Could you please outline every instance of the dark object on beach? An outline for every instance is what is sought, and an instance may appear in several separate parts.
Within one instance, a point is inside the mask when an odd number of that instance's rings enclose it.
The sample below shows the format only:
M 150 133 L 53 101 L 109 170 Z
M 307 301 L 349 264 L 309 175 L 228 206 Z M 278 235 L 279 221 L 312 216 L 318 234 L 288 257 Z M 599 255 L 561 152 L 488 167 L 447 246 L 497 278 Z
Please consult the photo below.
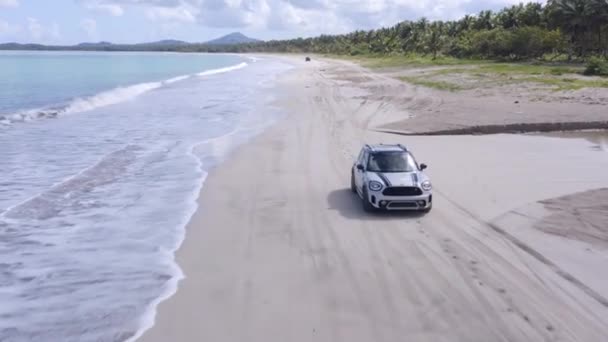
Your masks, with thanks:
M 518 101 L 513 102 L 516 104 L 517 104 L 520 102 Z
M 306 62 L 310 62 L 311 60 L 311 58 L 310 57 L 306 57 L 305 60 Z

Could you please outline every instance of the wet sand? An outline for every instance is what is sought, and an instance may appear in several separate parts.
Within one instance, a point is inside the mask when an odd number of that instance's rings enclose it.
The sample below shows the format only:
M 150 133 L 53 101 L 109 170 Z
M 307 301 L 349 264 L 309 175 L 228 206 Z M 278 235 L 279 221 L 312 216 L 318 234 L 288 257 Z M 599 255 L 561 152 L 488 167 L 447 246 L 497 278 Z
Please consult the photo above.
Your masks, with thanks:
M 593 248 L 593 258 L 579 252 L 588 241 L 577 240 L 575 245 L 542 236 L 556 237 L 533 225 L 551 213 L 539 202 L 608 186 L 608 155 L 586 140 L 524 135 L 409 137 L 375 131 L 414 114 L 394 96 L 409 89 L 385 77 L 346 63 L 318 60 L 306 64 L 301 57 L 292 58 L 295 69 L 284 76 L 277 85 L 278 103 L 289 116 L 242 148 L 209 175 L 199 199 L 200 208 L 189 224 L 186 239 L 176 257 L 186 276 L 175 295 L 160 305 L 156 325 L 142 337 L 142 341 L 465 341 L 603 341 L 608 334 L 608 308 L 603 300 L 608 297 L 601 260 L 606 260 L 606 249 Z M 403 143 L 413 150 L 418 160 L 428 164 L 435 190 L 435 204 L 431 214 L 366 214 L 348 187 L 352 159 L 363 143 Z M 563 199 L 548 205 L 568 206 L 577 200 Z M 519 215 L 521 208 L 532 208 L 534 213 Z M 369 83 L 378 85 L 371 93 Z M 562 220 L 554 220 L 551 226 L 559 225 Z
M 563 132 L 544 133 L 544 136 L 560 138 L 571 139 L 583 139 L 588 141 L 593 144 L 593 148 L 599 151 L 608 151 L 608 130 L 589 130 L 587 131 Z

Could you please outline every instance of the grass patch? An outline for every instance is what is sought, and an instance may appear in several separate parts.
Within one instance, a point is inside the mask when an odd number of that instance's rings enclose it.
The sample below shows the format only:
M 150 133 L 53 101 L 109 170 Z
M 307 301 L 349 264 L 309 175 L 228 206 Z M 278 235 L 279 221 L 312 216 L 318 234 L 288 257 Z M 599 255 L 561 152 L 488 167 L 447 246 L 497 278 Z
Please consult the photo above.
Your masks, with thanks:
M 572 65 L 549 63 L 531 63 L 527 62 L 517 63 L 498 62 L 490 60 L 468 59 L 464 59 L 445 56 L 440 56 L 433 60 L 431 56 L 415 55 L 359 55 L 355 56 L 343 55 L 326 55 L 326 57 L 353 61 L 365 67 L 372 68 L 408 67 L 439 66 L 468 66 L 477 67 L 479 71 L 491 73 L 503 74 L 558 75 L 573 73 L 581 73 L 584 69 L 584 65 Z M 459 72 L 466 72 L 470 69 L 447 69 L 454 73 Z
M 474 65 L 487 62 L 478 60 L 460 59 L 449 57 L 439 57 L 435 60 L 430 57 L 418 56 L 387 56 L 389 57 L 373 58 L 366 58 L 361 65 L 371 68 L 382 68 L 406 66 L 445 66 L 468 65 Z
M 417 85 L 445 91 L 457 91 L 475 88 L 475 86 L 467 87 L 461 85 L 440 80 L 432 80 L 432 77 L 453 74 L 466 74 L 484 81 L 484 86 L 491 85 L 495 78 L 496 85 L 528 82 L 542 84 L 552 87 L 554 91 L 567 90 L 576 90 L 584 88 L 608 88 L 608 79 L 589 79 L 566 77 L 570 75 L 582 75 L 585 68 L 582 64 L 578 65 L 553 63 L 512 63 L 483 60 L 461 59 L 450 57 L 439 57 L 434 60 L 429 56 L 412 55 L 408 56 L 376 56 L 372 55 L 358 56 L 326 56 L 333 58 L 349 60 L 368 68 L 416 67 L 433 66 L 445 66 L 446 68 L 426 72 L 421 76 L 403 76 L 398 79 Z
M 352 61 L 365 67 L 372 68 L 409 67 L 432 66 L 470 66 L 477 67 L 479 71 L 492 73 L 505 74 L 520 74 L 541 75 L 545 74 L 558 75 L 573 73 L 581 73 L 585 70 L 583 65 L 577 65 L 558 63 L 526 62 L 516 63 L 502 62 L 490 60 L 456 58 L 447 56 L 440 56 L 434 59 L 430 56 L 418 55 L 358 55 L 354 56 L 346 55 L 325 55 L 325 57 Z M 469 69 L 455 69 L 451 72 L 465 72 Z
M 499 63 L 491 63 L 479 67 L 480 71 L 491 73 L 511 75 L 519 75 L 523 74 L 532 75 L 557 75 L 579 73 L 584 69 L 582 67 L 577 67 L 561 65 L 525 64 Z
M 488 61 L 465 59 L 461 59 L 450 57 L 439 57 L 433 60 L 431 56 L 410 55 L 406 56 L 401 55 L 387 56 L 377 56 L 371 55 L 361 56 L 327 55 L 326 57 L 353 61 L 365 67 L 373 69 L 381 68 L 402 67 L 440 66 L 463 65 L 473 65 L 485 63 L 489 63 Z
M 418 85 L 430 88 L 446 91 L 454 91 L 463 90 L 462 87 L 451 83 L 440 81 L 431 81 L 423 77 L 412 77 L 402 76 L 404 77 L 399 77 L 399 79 L 415 85 Z
M 503 73 L 482 73 L 475 71 L 476 69 L 445 69 L 441 70 L 437 70 L 427 73 L 422 76 L 408 76 L 398 77 L 402 80 L 413 84 L 441 90 L 452 91 L 471 89 L 479 87 L 485 87 L 489 85 L 501 85 L 523 83 L 527 82 L 545 85 L 551 87 L 553 91 L 576 90 L 584 88 L 608 88 L 608 79 L 588 79 L 556 76 L 554 73 L 549 74 Z M 433 76 L 439 76 L 454 73 L 465 73 L 478 79 L 484 79 L 484 83 L 479 83 L 477 86 L 467 87 L 441 80 L 433 80 Z
M 443 69 L 434 71 L 428 74 L 430 75 L 464 74 L 465 73 L 480 77 L 492 76 L 490 75 L 495 74 L 502 76 L 514 76 L 531 75 L 540 76 L 544 75 L 551 76 L 560 76 L 566 74 L 574 74 L 582 71 L 582 67 L 577 68 L 569 66 L 541 65 L 521 64 L 496 63 L 487 63 L 489 64 L 477 65 L 472 65 L 468 68 L 462 67 L 450 67 Z
M 513 84 L 528 82 L 546 85 L 552 87 L 554 91 L 567 90 L 576 90 L 584 88 L 608 88 L 608 79 L 589 79 L 566 77 L 559 77 L 565 75 L 573 75 L 580 74 L 582 67 L 547 65 L 521 64 L 501 63 L 494 63 L 490 64 L 480 65 L 470 68 L 457 67 L 435 70 L 428 72 L 423 76 L 404 78 L 408 82 L 438 89 L 453 91 L 472 88 L 464 88 L 455 84 L 442 81 L 434 81 L 430 79 L 435 76 L 454 74 L 465 74 L 485 81 L 478 86 L 488 86 L 488 81 L 492 84 L 496 85 Z
M 578 90 L 584 88 L 608 88 L 608 80 L 589 80 L 569 78 L 561 78 L 527 77 L 515 79 L 520 81 L 538 83 L 554 87 L 554 91 L 571 90 Z

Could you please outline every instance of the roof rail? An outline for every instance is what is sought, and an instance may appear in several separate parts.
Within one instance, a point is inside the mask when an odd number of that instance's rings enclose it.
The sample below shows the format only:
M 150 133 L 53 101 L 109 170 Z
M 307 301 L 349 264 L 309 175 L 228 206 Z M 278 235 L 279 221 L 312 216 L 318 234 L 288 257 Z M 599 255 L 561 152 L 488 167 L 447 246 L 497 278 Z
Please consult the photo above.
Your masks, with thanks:
M 404 150 L 406 153 L 408 151 L 406 147 L 401 144 L 398 144 L 397 146 Z
M 365 147 L 369 149 L 369 150 L 373 152 L 374 150 L 369 144 L 365 144 Z

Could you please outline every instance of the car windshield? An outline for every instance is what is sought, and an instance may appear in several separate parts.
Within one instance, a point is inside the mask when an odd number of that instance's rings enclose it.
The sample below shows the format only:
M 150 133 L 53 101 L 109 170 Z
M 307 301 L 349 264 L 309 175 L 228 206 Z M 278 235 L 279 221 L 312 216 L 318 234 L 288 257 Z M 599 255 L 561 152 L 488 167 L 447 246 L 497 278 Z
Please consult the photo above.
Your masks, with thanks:
M 388 173 L 395 172 L 413 172 L 418 168 L 412 156 L 408 152 L 398 152 L 380 152 L 371 154 L 369 160 L 367 168 L 367 171 Z

